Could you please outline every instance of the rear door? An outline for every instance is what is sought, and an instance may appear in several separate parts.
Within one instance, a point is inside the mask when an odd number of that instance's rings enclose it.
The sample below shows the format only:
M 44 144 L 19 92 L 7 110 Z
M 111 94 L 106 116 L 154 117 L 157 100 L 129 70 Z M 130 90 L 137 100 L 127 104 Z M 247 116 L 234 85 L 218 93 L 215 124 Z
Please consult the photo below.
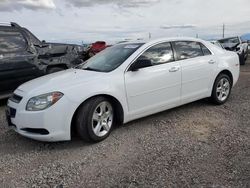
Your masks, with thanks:
M 200 99 L 208 96 L 211 92 L 211 83 L 213 80 L 215 71 L 217 66 L 217 62 L 215 56 L 213 56 L 209 49 L 202 44 L 203 43 L 188 41 L 175 41 L 174 44 L 174 48 L 176 52 L 177 56 L 177 60 L 178 60 L 182 68 L 182 86 L 181 95 L 182 103 L 186 103 Z
M 34 63 L 35 55 L 27 51 L 28 47 L 27 42 L 21 32 L 17 30 L 13 29 L 1 29 L 0 34 L 0 93 L 4 93 L 12 91 L 18 87 L 21 84 L 31 79 L 37 77 L 41 73 L 37 67 Z

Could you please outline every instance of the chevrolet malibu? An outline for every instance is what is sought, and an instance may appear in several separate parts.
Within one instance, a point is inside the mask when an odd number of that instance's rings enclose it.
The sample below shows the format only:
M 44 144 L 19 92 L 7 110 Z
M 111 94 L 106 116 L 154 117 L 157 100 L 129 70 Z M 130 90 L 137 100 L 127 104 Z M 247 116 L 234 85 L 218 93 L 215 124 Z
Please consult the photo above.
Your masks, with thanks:
M 23 136 L 42 141 L 59 141 L 70 140 L 74 129 L 83 140 L 96 142 L 101 141 L 108 137 L 114 125 L 124 123 L 194 101 L 205 98 L 210 98 L 214 103 L 219 105 L 223 104 L 228 100 L 232 88 L 237 82 L 239 75 L 239 59 L 236 53 L 223 50 L 208 42 L 202 40 L 189 38 L 170 38 L 151 41 L 146 43 L 142 42 L 134 42 L 119 44 L 106 49 L 83 64 L 71 69 L 46 76 L 30 81 L 18 87 L 8 102 L 6 113 L 9 126 Z

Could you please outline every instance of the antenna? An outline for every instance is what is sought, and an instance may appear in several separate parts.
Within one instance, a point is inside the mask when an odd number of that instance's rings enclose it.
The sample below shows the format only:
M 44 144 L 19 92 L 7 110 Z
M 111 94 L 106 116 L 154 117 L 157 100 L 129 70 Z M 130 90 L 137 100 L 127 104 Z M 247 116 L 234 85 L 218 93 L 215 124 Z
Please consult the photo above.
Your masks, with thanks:
M 150 32 L 149 33 L 149 38 L 150 40 L 152 36 Z

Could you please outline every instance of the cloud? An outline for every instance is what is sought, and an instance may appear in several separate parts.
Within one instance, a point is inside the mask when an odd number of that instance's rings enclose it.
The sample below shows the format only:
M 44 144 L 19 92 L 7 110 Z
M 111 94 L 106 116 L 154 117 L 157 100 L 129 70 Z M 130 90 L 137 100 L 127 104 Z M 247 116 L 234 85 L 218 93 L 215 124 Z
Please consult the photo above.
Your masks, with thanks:
M 170 29 L 192 29 L 197 27 L 194 25 L 163 25 L 165 26 L 160 26 L 161 29 L 167 29 L 165 30 Z
M 53 0 L 1 0 L 0 3 L 0 11 L 8 11 L 19 10 L 24 8 L 33 10 L 42 9 L 55 9 L 56 7 L 56 6 Z
M 158 3 L 162 0 L 121 0 L 117 1 L 111 0 L 66 0 L 68 3 L 76 7 L 91 7 L 96 5 L 100 5 L 113 4 L 119 6 L 117 7 L 128 8 L 139 7 L 143 6 L 147 6 L 153 4 Z

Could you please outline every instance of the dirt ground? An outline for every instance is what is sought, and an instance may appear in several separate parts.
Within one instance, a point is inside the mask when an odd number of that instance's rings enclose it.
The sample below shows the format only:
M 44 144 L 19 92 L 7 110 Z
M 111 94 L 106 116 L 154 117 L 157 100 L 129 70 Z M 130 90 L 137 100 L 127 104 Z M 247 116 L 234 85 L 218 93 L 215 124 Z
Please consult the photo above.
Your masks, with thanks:
M 239 82 L 233 89 L 231 97 L 225 105 L 215 106 L 204 100 L 196 102 L 129 123 L 115 129 L 107 140 L 96 144 L 88 144 L 75 137 L 71 142 L 50 143 L 44 143 L 31 140 L 20 136 L 7 127 L 4 112 L 6 101 L 1 101 L 0 112 L 0 187 L 131 187 L 231 187 L 250 187 L 250 60 L 246 65 L 241 67 L 241 73 Z

